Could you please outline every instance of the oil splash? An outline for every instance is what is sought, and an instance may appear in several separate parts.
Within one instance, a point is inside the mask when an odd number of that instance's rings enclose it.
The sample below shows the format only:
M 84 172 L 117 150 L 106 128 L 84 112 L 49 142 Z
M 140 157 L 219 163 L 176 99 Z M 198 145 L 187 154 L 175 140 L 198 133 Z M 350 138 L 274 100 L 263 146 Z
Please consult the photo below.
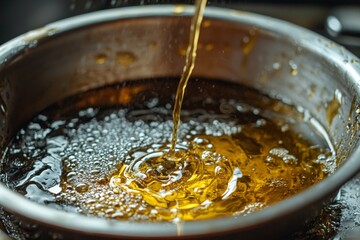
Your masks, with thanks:
M 341 92 L 337 89 L 334 94 L 333 98 L 327 103 L 326 113 L 326 117 L 328 125 L 329 129 L 330 128 L 335 117 L 338 113 L 341 106 L 342 100 L 342 96 Z

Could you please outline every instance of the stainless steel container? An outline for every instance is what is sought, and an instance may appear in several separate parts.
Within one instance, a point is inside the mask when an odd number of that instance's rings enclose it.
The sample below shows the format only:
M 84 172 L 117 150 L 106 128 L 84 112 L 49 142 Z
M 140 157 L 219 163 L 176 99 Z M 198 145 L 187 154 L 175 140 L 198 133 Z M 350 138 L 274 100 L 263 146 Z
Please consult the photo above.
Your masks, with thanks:
M 206 19 L 200 41 L 204 47 L 199 50 L 194 76 L 236 82 L 254 87 L 265 93 L 279 96 L 308 110 L 326 130 L 338 153 L 337 164 L 338 168 L 334 174 L 300 194 L 260 211 L 243 217 L 229 217 L 183 223 L 181 237 L 203 237 L 231 235 L 244 239 L 284 236 L 315 215 L 320 207 L 328 203 L 342 185 L 360 170 L 359 127 L 360 65 L 358 59 L 342 47 L 310 31 L 282 21 L 245 12 L 215 8 L 207 8 Z M 148 6 L 109 10 L 81 16 L 57 22 L 25 34 L 5 44 L 0 47 L 0 139 L 3 153 L 8 141 L 22 125 L 47 106 L 68 96 L 108 84 L 147 78 L 180 76 L 185 60 L 178 51 L 187 45 L 190 19 L 194 9 L 190 6 Z M 178 237 L 176 226 L 169 223 L 132 223 L 124 221 L 112 221 L 63 212 L 34 203 L 8 189 L 4 184 L 0 184 L 0 203 L 4 224 L 12 236 L 19 239 L 62 239 L 171 238 Z M 128 54 L 133 59 L 131 64 L 119 64 L 116 53 Z

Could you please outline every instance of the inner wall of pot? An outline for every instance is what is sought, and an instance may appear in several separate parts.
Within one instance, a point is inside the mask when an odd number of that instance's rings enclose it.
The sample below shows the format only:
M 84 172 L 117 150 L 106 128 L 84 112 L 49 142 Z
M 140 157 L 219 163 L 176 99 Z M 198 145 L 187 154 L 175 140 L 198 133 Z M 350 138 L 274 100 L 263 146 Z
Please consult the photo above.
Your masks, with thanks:
M 156 17 L 151 18 L 128 19 L 89 26 L 50 37 L 38 40 L 37 45 L 27 49 L 4 66 L 0 72 L 1 88 L 1 129 L 2 143 L 6 144 L 21 126 L 46 107 L 68 96 L 91 89 L 118 82 L 161 77 L 173 77 L 180 76 L 186 58 L 181 54 L 187 47 L 190 17 Z M 217 19 L 207 19 L 201 33 L 199 51 L 193 76 L 237 82 L 256 88 L 265 93 L 281 97 L 309 111 L 330 134 L 331 140 L 339 151 L 340 161 L 345 159 L 351 148 L 357 144 L 354 139 L 356 133 L 353 126 L 347 133 L 346 126 L 353 124 L 355 116 L 352 110 L 356 104 L 355 93 L 349 83 L 351 79 L 334 66 L 334 62 L 316 53 L 308 47 L 299 45 L 289 37 L 280 35 L 257 26 L 249 25 Z M 118 62 L 121 55 L 131 58 L 131 64 Z

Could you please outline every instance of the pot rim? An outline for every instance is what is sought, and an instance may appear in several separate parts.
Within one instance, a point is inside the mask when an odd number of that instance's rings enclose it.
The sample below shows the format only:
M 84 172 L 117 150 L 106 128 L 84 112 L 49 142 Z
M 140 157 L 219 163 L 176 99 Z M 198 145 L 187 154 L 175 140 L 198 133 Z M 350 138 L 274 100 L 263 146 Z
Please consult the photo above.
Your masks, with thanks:
M 178 235 L 177 226 L 171 223 L 156 223 L 132 222 L 102 219 L 94 217 L 89 217 L 73 213 L 68 213 L 41 205 L 31 201 L 19 194 L 8 189 L 4 184 L 0 183 L 0 205 L 9 211 L 30 220 L 73 232 L 107 236 L 144 237 L 166 237 Z M 330 176 L 319 183 L 296 195 L 255 213 L 250 214 L 244 218 L 240 216 L 236 217 L 225 217 L 213 219 L 193 221 L 181 223 L 181 236 L 189 236 L 210 234 L 253 228 L 257 225 L 266 223 L 307 207 L 322 200 L 337 190 L 360 170 L 360 163 L 358 159 L 360 155 L 360 148 L 358 147 L 341 167 Z M 354 91 L 360 96 L 360 63 L 348 64 L 344 60 L 359 59 L 342 47 L 323 37 L 306 29 L 287 22 L 251 13 L 221 8 L 208 7 L 205 12 L 205 17 L 220 19 L 233 22 L 250 24 L 290 40 L 300 46 L 308 49 L 330 61 L 342 71 L 350 76 L 356 87 Z M 182 6 L 185 10 L 180 13 L 175 11 L 175 5 L 163 5 L 157 6 L 126 7 L 126 8 L 106 10 L 74 17 L 49 24 L 44 27 L 24 34 L 0 46 L 0 70 L 25 50 L 33 47 L 41 40 L 57 36 L 82 27 L 100 23 L 124 19 L 166 16 L 191 16 L 194 11 L 193 6 Z M 325 47 L 332 43 L 332 48 Z M 289 32 L 293 33 L 290 37 Z

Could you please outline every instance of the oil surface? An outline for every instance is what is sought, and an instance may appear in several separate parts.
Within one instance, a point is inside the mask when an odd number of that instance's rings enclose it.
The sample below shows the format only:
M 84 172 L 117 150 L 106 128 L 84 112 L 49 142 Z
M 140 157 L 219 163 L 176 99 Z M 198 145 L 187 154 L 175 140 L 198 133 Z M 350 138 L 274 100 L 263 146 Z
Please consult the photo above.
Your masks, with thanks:
M 35 201 L 63 210 L 102 217 L 135 221 L 169 221 L 202 219 L 228 215 L 241 215 L 256 211 L 298 193 L 324 178 L 332 169 L 334 155 L 331 148 L 317 130 L 311 126 L 308 115 L 297 111 L 295 107 L 285 104 L 246 87 L 218 81 L 191 79 L 182 112 L 183 122 L 179 129 L 178 140 L 175 153 L 180 161 L 167 158 L 172 129 L 171 105 L 177 81 L 171 78 L 127 83 L 120 86 L 111 86 L 79 95 L 53 106 L 33 119 L 31 123 L 20 131 L 9 147 L 5 159 L 4 169 L 8 186 Z

